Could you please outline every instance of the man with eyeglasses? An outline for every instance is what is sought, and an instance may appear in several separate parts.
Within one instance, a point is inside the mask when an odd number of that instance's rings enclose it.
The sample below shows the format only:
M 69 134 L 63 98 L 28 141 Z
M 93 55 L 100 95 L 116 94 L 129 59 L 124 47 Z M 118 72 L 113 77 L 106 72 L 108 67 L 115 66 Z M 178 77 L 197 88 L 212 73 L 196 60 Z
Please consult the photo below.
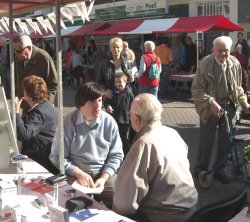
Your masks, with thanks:
M 232 119 L 234 118 L 237 106 L 241 105 L 244 110 L 249 110 L 250 106 L 247 101 L 247 98 L 241 86 L 241 81 L 242 71 L 240 63 L 235 57 L 230 55 L 230 52 L 232 44 L 232 39 L 227 36 L 221 36 L 216 38 L 213 42 L 212 54 L 204 58 L 200 63 L 191 89 L 195 104 L 196 110 L 200 118 L 200 138 L 197 159 L 197 163 L 194 169 L 194 173 L 197 178 L 208 170 L 212 157 L 213 146 L 216 136 L 216 132 L 218 127 L 218 137 L 216 150 L 217 154 L 213 167 L 214 168 L 218 166 L 213 176 L 221 183 L 226 184 L 230 182 L 225 170 L 218 167 L 228 156 L 230 149 L 230 141 L 228 141 L 228 134 L 226 121 L 221 110 L 223 109 L 228 112 L 228 120 L 232 128 Z
M 51 57 L 45 50 L 39 48 L 32 44 L 31 38 L 27 35 L 22 34 L 17 36 L 13 39 L 13 47 L 15 54 L 15 70 L 16 90 L 16 94 L 20 99 L 23 95 L 21 84 L 22 80 L 26 77 L 31 75 L 35 75 L 43 78 L 48 86 L 49 96 L 49 100 L 53 105 L 57 89 L 57 74 L 53 59 Z M 22 115 L 26 117 L 26 114 L 30 108 L 27 103 L 23 102 L 21 106 L 23 110 Z
M 132 145 L 118 173 L 115 183 L 112 209 L 116 212 L 125 216 L 129 216 L 137 221 L 149 222 L 147 221 L 168 222 L 182 222 L 191 216 L 195 209 L 198 195 L 194 185 L 192 176 L 189 170 L 189 162 L 187 157 L 188 151 L 188 147 L 180 136 L 177 131 L 167 126 L 163 126 L 161 122 L 162 106 L 158 99 L 154 95 L 147 93 L 142 93 L 135 97 L 132 103 L 130 111 L 130 119 L 132 127 L 137 133 Z

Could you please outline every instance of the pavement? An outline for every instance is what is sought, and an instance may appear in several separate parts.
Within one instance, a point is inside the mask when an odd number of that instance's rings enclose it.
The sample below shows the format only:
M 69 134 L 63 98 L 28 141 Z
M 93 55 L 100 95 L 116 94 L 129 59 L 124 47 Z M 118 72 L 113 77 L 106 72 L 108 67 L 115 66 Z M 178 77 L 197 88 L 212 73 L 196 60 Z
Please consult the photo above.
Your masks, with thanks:
M 163 107 L 162 122 L 163 124 L 176 129 L 188 146 L 189 147 L 188 158 L 190 162 L 190 167 L 191 173 L 196 163 L 196 156 L 198 148 L 199 136 L 199 117 L 195 110 L 194 103 L 191 95 L 190 90 L 178 90 L 174 93 L 169 93 L 163 98 L 165 99 L 160 99 Z M 200 186 L 196 178 L 194 178 L 195 185 L 198 191 L 199 197 L 197 208 L 202 208 L 207 206 L 211 206 L 222 202 L 231 200 L 230 197 L 234 198 L 239 195 L 246 186 L 246 185 L 240 182 L 231 175 L 229 184 L 222 184 L 214 179 L 212 184 L 209 188 L 205 189 Z M 65 87 L 63 92 L 64 94 L 64 115 L 65 115 L 74 109 L 74 99 L 75 90 L 68 87 L 69 88 Z M 250 134 L 249 126 L 250 128 L 250 120 L 241 120 L 239 126 L 238 124 L 235 135 Z M 240 152 L 241 149 L 250 143 L 250 141 L 244 141 L 237 144 L 237 149 Z M 229 168 L 231 166 L 225 166 Z

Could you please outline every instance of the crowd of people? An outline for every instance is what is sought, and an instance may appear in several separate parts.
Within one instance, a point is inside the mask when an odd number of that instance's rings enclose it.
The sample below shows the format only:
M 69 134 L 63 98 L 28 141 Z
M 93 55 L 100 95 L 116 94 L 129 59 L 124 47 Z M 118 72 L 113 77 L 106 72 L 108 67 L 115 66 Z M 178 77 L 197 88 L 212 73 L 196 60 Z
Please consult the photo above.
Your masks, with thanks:
M 108 56 L 97 56 L 98 48 L 94 41 L 90 41 L 88 49 L 89 53 L 87 60 L 96 65 L 95 58 L 101 59 L 95 69 L 95 81 L 88 82 L 84 80 L 83 66 L 85 61 L 77 51 L 76 46 L 71 44 L 66 56 L 66 68 L 73 75 L 76 91 L 74 100 L 76 109 L 64 117 L 64 167 L 70 183 L 76 181 L 83 186 L 90 187 L 104 187 L 103 192 L 99 195 L 95 195 L 95 199 L 102 202 L 108 207 L 121 214 L 140 221 L 170 221 L 178 222 L 185 221 L 195 211 L 198 196 L 190 170 L 187 145 L 175 130 L 161 124 L 161 117 L 163 109 L 157 95 L 169 86 L 169 76 L 172 70 L 184 69 L 189 72 L 197 70 L 191 89 L 197 112 L 200 117 L 200 140 L 194 176 L 199 176 L 200 172 L 208 169 L 210 162 L 212 144 L 215 139 L 216 128 L 218 125 L 219 133 L 216 164 L 222 161 L 227 154 L 226 127 L 221 115 L 221 109 L 228 110 L 231 120 L 234 116 L 237 105 L 241 105 L 244 110 L 250 109 L 242 82 L 242 72 L 246 71 L 247 64 L 238 61 L 239 57 L 230 55 L 232 43 L 232 38 L 225 36 L 217 37 L 213 43 L 212 53 L 204 58 L 197 67 L 196 46 L 187 35 L 184 46 L 179 38 L 174 38 L 172 46 L 168 46 L 168 41 L 161 40 L 157 45 L 152 41 L 145 41 L 144 46 L 144 52 L 141 56 L 138 69 L 136 64 L 134 51 L 130 50 L 127 42 L 118 37 L 110 39 Z M 17 139 L 22 142 L 20 151 L 39 163 L 49 171 L 55 174 L 59 172 L 60 163 L 58 130 L 57 125 L 57 113 L 53 105 L 57 89 L 57 74 L 53 60 L 48 52 L 33 45 L 29 35 L 18 35 L 13 40 L 13 48 L 15 53 L 16 105 Z M 234 51 L 240 55 L 248 53 L 249 49 L 239 33 L 239 42 L 236 43 Z M 223 169 L 213 175 L 222 183 L 228 183 L 229 181 Z M 151 72 L 160 72 L 159 76 L 152 77 Z M 1 55 L 1 62 L 8 64 L 6 60 Z M 6 44 L 0 42 L 3 51 Z M 8 77 L 5 84 L 8 85 Z

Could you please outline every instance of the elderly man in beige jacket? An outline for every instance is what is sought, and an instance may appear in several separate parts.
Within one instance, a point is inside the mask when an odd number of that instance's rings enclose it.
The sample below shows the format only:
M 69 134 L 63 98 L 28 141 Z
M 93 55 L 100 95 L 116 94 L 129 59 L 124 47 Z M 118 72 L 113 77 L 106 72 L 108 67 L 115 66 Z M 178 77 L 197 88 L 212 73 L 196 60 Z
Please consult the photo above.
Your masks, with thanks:
M 227 138 L 227 131 L 224 117 L 221 112 L 222 108 L 228 112 L 229 122 L 231 123 L 234 116 L 237 105 L 241 105 L 243 109 L 249 109 L 250 106 L 247 102 L 247 98 L 241 86 L 241 78 L 242 72 L 240 64 L 236 58 L 230 55 L 230 51 L 232 44 L 231 38 L 227 36 L 221 36 L 214 40 L 213 45 L 212 54 L 204 58 L 198 68 L 195 79 L 194 79 L 191 90 L 195 103 L 196 110 L 200 117 L 200 135 L 199 148 L 197 158 L 197 163 L 194 170 L 195 176 L 199 176 L 202 171 L 207 171 L 209 167 L 215 136 L 217 125 L 219 130 L 217 148 L 217 157 L 214 164 L 215 167 L 227 157 L 229 150 L 229 144 Z M 214 178 L 225 184 L 230 182 L 223 169 L 215 170 Z
M 135 217 L 136 221 L 173 222 L 183 222 L 192 214 L 195 209 L 198 194 L 194 186 L 192 175 L 189 170 L 189 162 L 187 157 L 188 151 L 188 147 L 177 132 L 173 129 L 162 125 L 161 120 L 162 107 L 158 99 L 151 94 L 143 93 L 134 98 L 130 111 L 132 128 L 137 132 L 134 142 L 123 163 L 118 173 L 115 185 L 113 200 L 113 210 L 123 215 Z

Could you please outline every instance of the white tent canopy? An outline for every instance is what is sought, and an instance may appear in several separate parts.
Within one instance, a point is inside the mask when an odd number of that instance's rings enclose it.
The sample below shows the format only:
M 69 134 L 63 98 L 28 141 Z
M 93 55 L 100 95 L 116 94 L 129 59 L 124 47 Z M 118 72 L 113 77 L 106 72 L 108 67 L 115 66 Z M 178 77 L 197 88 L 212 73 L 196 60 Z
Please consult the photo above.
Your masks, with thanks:
M 169 20 L 168 18 L 166 23 L 166 20 L 166 19 L 149 20 L 145 20 L 140 26 L 129 32 L 129 34 L 150 34 L 155 31 L 164 31 L 169 29 L 177 22 L 178 18 L 170 18 Z M 127 34 L 127 32 L 119 32 L 119 34 Z

